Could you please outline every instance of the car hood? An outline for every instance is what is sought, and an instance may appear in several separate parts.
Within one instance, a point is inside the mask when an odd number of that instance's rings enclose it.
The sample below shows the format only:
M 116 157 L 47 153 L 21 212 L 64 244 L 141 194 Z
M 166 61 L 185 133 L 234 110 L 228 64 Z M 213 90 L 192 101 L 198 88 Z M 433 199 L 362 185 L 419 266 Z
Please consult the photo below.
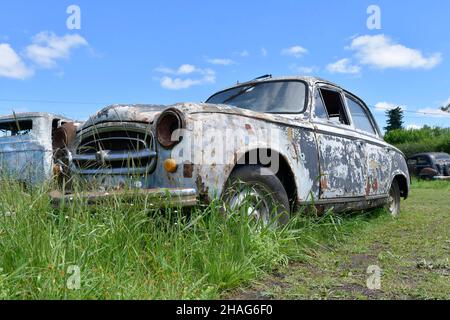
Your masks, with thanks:
M 304 120 L 304 114 L 288 115 L 281 115 L 264 113 L 248 110 L 227 105 L 200 103 L 179 103 L 172 105 L 145 105 L 141 104 L 129 105 L 113 105 L 103 108 L 87 120 L 79 130 L 95 125 L 106 122 L 130 122 L 153 123 L 159 114 L 166 109 L 173 108 L 177 109 L 188 115 L 211 113 L 217 113 L 234 115 L 274 122 L 288 122 L 295 117 L 295 121 Z

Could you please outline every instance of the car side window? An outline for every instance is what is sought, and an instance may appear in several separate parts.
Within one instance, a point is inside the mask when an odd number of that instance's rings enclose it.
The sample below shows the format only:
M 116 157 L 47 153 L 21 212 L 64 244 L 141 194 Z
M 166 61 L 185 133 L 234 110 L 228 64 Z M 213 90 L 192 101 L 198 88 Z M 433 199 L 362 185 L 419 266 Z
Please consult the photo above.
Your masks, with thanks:
M 425 157 L 418 157 L 417 160 L 417 164 L 420 165 L 428 165 L 430 164 L 429 160 Z
M 319 90 L 316 90 L 315 93 L 315 115 L 317 118 L 324 119 L 328 119 L 328 115 L 322 98 L 321 94 Z
M 341 95 L 338 91 L 327 89 L 321 88 L 320 90 L 327 113 L 331 122 L 338 123 L 346 125 L 350 125 L 348 118 L 346 114 L 345 107 Z
M 360 130 L 371 134 L 376 135 L 376 132 L 371 122 L 367 113 L 361 105 L 361 104 L 355 101 L 355 100 L 348 96 L 346 96 L 346 99 L 347 103 L 355 128 Z
M 12 121 L 0 123 L 0 138 L 6 137 L 19 136 L 25 136 L 29 135 L 32 131 L 33 127 L 33 121 L 31 120 L 12 120 Z

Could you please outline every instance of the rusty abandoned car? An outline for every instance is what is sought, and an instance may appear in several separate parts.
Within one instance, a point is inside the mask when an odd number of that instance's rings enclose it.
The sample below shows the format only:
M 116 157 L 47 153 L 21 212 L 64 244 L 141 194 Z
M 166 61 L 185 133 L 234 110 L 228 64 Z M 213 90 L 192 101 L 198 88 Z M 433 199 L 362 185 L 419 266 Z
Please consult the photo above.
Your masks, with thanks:
M 330 82 L 312 77 L 289 77 L 275 78 L 265 76 L 216 93 L 204 103 L 181 103 L 170 106 L 152 105 L 112 105 L 101 110 L 80 127 L 72 151 L 71 170 L 75 177 L 87 182 L 92 189 L 81 193 L 57 192 L 52 195 L 54 201 L 71 201 L 76 197 L 93 201 L 117 194 L 136 192 L 151 197 L 168 196 L 179 205 L 192 206 L 202 201 L 207 202 L 216 197 L 221 197 L 229 207 L 250 203 L 249 213 L 265 220 L 271 218 L 275 212 L 282 223 L 301 206 L 312 204 L 321 211 L 333 208 L 337 211 L 363 209 L 386 206 L 392 215 L 399 214 L 401 197 L 408 198 L 410 179 L 407 164 L 403 154 L 397 149 L 384 141 L 375 120 L 364 102 L 353 94 Z M 246 188 L 236 188 L 232 181 L 238 181 Z
M 446 153 L 439 153 L 435 152 L 433 153 L 423 153 L 414 155 L 410 157 L 407 161 L 410 175 L 418 177 L 424 179 L 429 179 L 450 180 L 450 155 Z
M 47 113 L 20 113 L 12 115 L 0 117 L 0 168 L 3 179 L 6 176 L 16 180 L 28 186 L 34 186 L 49 181 L 55 177 L 62 177 L 63 174 L 68 174 L 68 147 L 71 141 L 75 139 L 76 130 L 74 122 L 58 115 Z

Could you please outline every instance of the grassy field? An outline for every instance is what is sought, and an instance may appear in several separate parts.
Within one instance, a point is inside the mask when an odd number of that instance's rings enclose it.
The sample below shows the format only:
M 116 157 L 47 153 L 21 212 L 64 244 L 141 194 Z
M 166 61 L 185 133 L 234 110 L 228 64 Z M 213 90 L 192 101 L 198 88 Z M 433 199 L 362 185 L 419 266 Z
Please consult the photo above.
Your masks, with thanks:
M 450 200 L 450 184 L 439 182 L 420 182 L 415 185 L 410 199 L 403 203 L 403 215 L 398 219 L 391 218 L 382 209 L 358 215 L 337 216 L 329 213 L 319 218 L 299 215 L 283 230 L 262 227 L 249 222 L 244 210 L 225 217 L 219 212 L 219 203 L 195 210 L 188 215 L 172 208 L 165 208 L 164 212 L 150 209 L 144 199 L 138 199 L 132 204 L 125 204 L 116 199 L 92 209 L 80 202 L 65 208 L 51 208 L 45 189 L 26 192 L 12 182 L 1 185 L 0 202 L 0 299 L 195 299 L 242 298 L 449 298 Z M 366 269 L 369 264 L 379 265 L 382 270 L 382 290 L 370 291 L 365 287 Z
M 257 281 L 250 286 L 236 291 L 230 296 L 234 298 L 267 299 L 450 299 L 450 182 L 435 182 L 415 181 L 412 188 L 411 197 L 402 203 L 402 216 L 396 220 L 382 213 L 375 213 L 364 223 L 354 224 L 353 218 L 344 221 L 342 230 L 345 235 L 340 241 L 326 241 L 329 245 L 312 253 L 311 258 L 303 262 L 294 262 Z M 377 265 L 381 270 L 381 290 L 368 290 L 367 281 L 370 275 L 366 271 L 370 265 Z M 355 226 L 348 228 L 344 227 L 348 223 Z

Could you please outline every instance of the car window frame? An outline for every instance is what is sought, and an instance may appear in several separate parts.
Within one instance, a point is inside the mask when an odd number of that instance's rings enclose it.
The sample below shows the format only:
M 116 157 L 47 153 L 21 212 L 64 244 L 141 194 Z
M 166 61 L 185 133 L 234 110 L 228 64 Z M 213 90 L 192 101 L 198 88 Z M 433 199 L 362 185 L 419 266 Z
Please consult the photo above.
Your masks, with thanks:
M 347 107 L 346 103 L 343 98 L 344 98 L 344 90 L 336 86 L 326 83 L 316 83 L 313 90 L 319 90 L 320 95 L 322 102 L 325 107 L 325 111 L 327 115 L 327 119 L 320 118 L 316 117 L 315 110 L 316 105 L 315 104 L 315 100 L 313 96 L 314 107 L 311 111 L 311 119 L 313 122 L 317 122 L 328 125 L 334 126 L 348 130 L 349 129 L 353 129 L 352 124 L 351 118 L 349 116 L 349 111 Z M 325 102 L 322 95 L 321 89 L 337 92 L 339 94 L 343 108 L 344 108 L 344 112 L 349 123 L 350 124 L 346 124 L 339 122 L 335 122 L 331 121 Z
M 252 81 L 244 83 L 222 90 L 215 93 L 208 98 L 205 103 L 213 97 L 229 90 L 240 88 L 248 86 L 261 84 L 265 83 L 288 82 L 302 82 L 305 86 L 305 99 L 303 109 L 297 112 L 263 112 L 255 110 L 248 109 L 242 108 L 241 109 L 269 114 L 280 115 L 299 115 L 307 113 L 309 105 L 310 85 L 307 81 L 299 79 L 271 79 L 273 80 L 256 81 Z M 230 105 L 231 107 L 240 108 L 240 107 Z M 212 104 L 214 103 L 209 103 Z
M 379 131 L 377 126 L 374 121 L 373 116 L 368 108 L 363 101 L 352 94 L 344 90 L 344 94 L 345 102 L 348 112 L 351 118 L 351 121 L 353 129 L 359 133 L 379 138 Z M 373 133 L 357 128 L 355 124 L 351 110 L 347 102 L 347 98 L 358 104 L 362 109 L 366 116 L 373 130 Z
M 219 91 L 218 91 L 205 100 L 207 103 L 214 104 L 211 102 L 207 102 L 211 98 L 226 91 L 239 88 L 250 86 L 254 84 L 258 85 L 259 84 L 273 82 L 302 82 L 305 86 L 305 100 L 304 104 L 303 109 L 297 112 L 263 112 L 261 113 L 274 114 L 288 114 L 295 115 L 304 114 L 308 112 L 309 100 L 309 96 L 310 86 L 308 82 L 304 80 L 298 79 L 272 79 L 274 80 L 253 81 L 247 82 Z M 260 111 L 242 108 L 241 109 L 257 112 L 262 112 Z M 236 108 L 241 108 L 231 105 L 229 106 Z
M 35 128 L 35 120 L 32 118 L 12 118 L 8 119 L 2 119 L 0 122 L 0 124 L 11 123 L 30 122 L 31 122 L 31 129 L 29 129 L 30 131 L 26 134 L 21 135 L 1 136 L 0 134 L 0 139 L 21 137 L 19 138 L 24 139 L 25 139 L 29 137 L 31 138 L 33 136 Z
M 325 105 L 324 99 L 323 98 L 322 93 L 318 87 L 315 87 L 312 93 L 312 104 L 310 112 L 312 121 L 313 120 L 316 120 L 329 121 L 329 116 L 328 111 Z M 320 100 L 322 101 L 322 105 L 323 105 L 326 117 L 327 118 L 318 117 L 316 112 L 317 108 L 316 99 L 316 93 L 320 94 L 319 95 Z

